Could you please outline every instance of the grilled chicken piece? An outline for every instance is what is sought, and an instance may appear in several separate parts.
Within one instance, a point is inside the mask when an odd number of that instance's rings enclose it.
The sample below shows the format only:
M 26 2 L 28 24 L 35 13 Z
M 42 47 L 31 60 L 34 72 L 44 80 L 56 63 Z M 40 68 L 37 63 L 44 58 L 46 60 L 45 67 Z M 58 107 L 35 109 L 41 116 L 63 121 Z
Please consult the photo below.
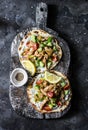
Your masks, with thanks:
M 35 42 L 31 41 L 30 42 L 30 47 L 34 45 L 32 44 L 35 44 Z
M 45 92 L 50 91 L 51 91 L 54 86 L 54 85 L 51 84 L 45 88 L 44 89 Z
M 44 50 L 40 52 L 40 55 L 44 56 Z
M 53 49 L 46 47 L 45 48 L 45 52 L 49 55 L 47 56 L 51 56 L 51 55 L 53 51 Z
M 43 83 L 44 89 L 47 85 L 49 83 L 45 80 L 44 79 Z
M 37 38 L 40 42 L 42 39 L 42 38 L 39 34 L 39 36 L 37 36 Z
M 39 57 L 37 58 L 42 59 L 43 58 L 45 54 L 44 55 L 44 51 L 43 51 L 39 53 Z
M 48 59 L 48 54 L 44 54 L 43 56 L 44 56 L 42 61 L 43 61 L 44 64 L 46 64 L 46 60 Z
M 47 60 L 48 58 L 48 54 L 45 54 L 44 56 Z
M 28 51 L 28 55 L 32 55 L 34 52 L 33 48 L 30 48 L 29 53 Z
M 39 54 L 38 59 L 41 60 L 43 56 Z
M 44 51 L 40 52 L 40 53 L 36 50 L 34 54 L 34 55 L 40 59 L 42 59 L 42 58 L 44 55 Z
M 46 59 L 47 58 L 43 57 L 43 60 L 42 60 L 45 65 L 46 63 Z
M 47 93 L 42 89 L 40 89 L 41 92 L 46 96 L 47 96 Z
M 34 55 L 38 57 L 39 55 L 38 51 L 36 50 L 34 54 Z

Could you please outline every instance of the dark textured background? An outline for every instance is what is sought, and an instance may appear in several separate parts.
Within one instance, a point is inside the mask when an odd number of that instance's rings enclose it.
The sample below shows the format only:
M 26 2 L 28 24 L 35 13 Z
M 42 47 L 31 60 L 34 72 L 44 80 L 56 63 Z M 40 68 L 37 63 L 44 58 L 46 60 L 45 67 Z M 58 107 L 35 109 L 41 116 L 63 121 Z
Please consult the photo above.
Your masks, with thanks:
M 0 130 L 27 130 L 31 129 L 32 130 L 40 130 L 38 129 L 47 130 L 49 129 L 54 130 L 52 129 L 59 130 L 88 130 L 88 1 L 86 0 L 43 0 L 44 3 L 45 1 L 48 5 L 49 3 L 49 8 L 48 21 L 47 26 L 58 32 L 61 37 L 65 39 L 68 43 L 71 51 L 71 56 L 70 79 L 71 83 L 73 92 L 72 106 L 70 110 L 65 116 L 60 119 L 52 120 L 44 120 L 26 119 L 22 117 L 21 117 L 14 112 L 10 104 L 9 97 L 9 80 L 10 58 L 10 46 L 13 39 L 16 34 L 30 25 L 35 27 L 35 13 L 36 3 L 41 1 L 40 0 L 36 0 L 36 2 L 33 0 L 11 0 L 0 0 Z

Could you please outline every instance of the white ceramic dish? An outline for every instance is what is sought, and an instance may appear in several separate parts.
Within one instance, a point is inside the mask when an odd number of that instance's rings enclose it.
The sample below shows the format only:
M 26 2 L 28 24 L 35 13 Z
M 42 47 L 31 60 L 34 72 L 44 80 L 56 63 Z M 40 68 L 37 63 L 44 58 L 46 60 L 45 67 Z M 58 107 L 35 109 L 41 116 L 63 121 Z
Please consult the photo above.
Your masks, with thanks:
M 10 80 L 13 85 L 17 87 L 20 87 L 24 85 L 24 83 L 25 85 L 28 80 L 28 76 L 27 73 L 24 69 L 20 68 L 17 68 L 13 70 L 10 76 Z M 23 79 L 19 81 L 19 80 L 16 79 L 16 75 L 20 73 L 23 74 Z

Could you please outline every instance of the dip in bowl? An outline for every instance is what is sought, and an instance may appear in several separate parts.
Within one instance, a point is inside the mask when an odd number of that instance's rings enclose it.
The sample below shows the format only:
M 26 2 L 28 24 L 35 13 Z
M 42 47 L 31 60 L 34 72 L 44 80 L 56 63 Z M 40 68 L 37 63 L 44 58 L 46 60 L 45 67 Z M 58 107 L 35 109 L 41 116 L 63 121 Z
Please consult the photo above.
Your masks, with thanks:
M 20 87 L 24 85 L 24 83 L 25 85 L 28 80 L 28 77 L 27 73 L 24 69 L 20 68 L 17 68 L 13 70 L 10 76 L 10 80 L 13 85 L 17 87 Z

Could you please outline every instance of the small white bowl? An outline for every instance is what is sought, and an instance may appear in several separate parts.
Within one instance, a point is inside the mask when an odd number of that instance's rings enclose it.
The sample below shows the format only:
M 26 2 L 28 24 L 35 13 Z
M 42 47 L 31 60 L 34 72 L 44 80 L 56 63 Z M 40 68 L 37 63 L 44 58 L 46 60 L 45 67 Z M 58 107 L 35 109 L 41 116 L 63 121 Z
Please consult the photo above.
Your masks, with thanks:
M 28 76 L 27 73 L 24 69 L 20 68 L 17 68 L 13 70 L 10 76 L 10 80 L 13 85 L 17 87 L 20 87 L 24 85 L 24 83 L 25 85 L 28 80 Z M 23 75 L 23 79 L 20 81 L 19 82 L 16 78 L 16 76 L 18 73 L 22 73 Z

